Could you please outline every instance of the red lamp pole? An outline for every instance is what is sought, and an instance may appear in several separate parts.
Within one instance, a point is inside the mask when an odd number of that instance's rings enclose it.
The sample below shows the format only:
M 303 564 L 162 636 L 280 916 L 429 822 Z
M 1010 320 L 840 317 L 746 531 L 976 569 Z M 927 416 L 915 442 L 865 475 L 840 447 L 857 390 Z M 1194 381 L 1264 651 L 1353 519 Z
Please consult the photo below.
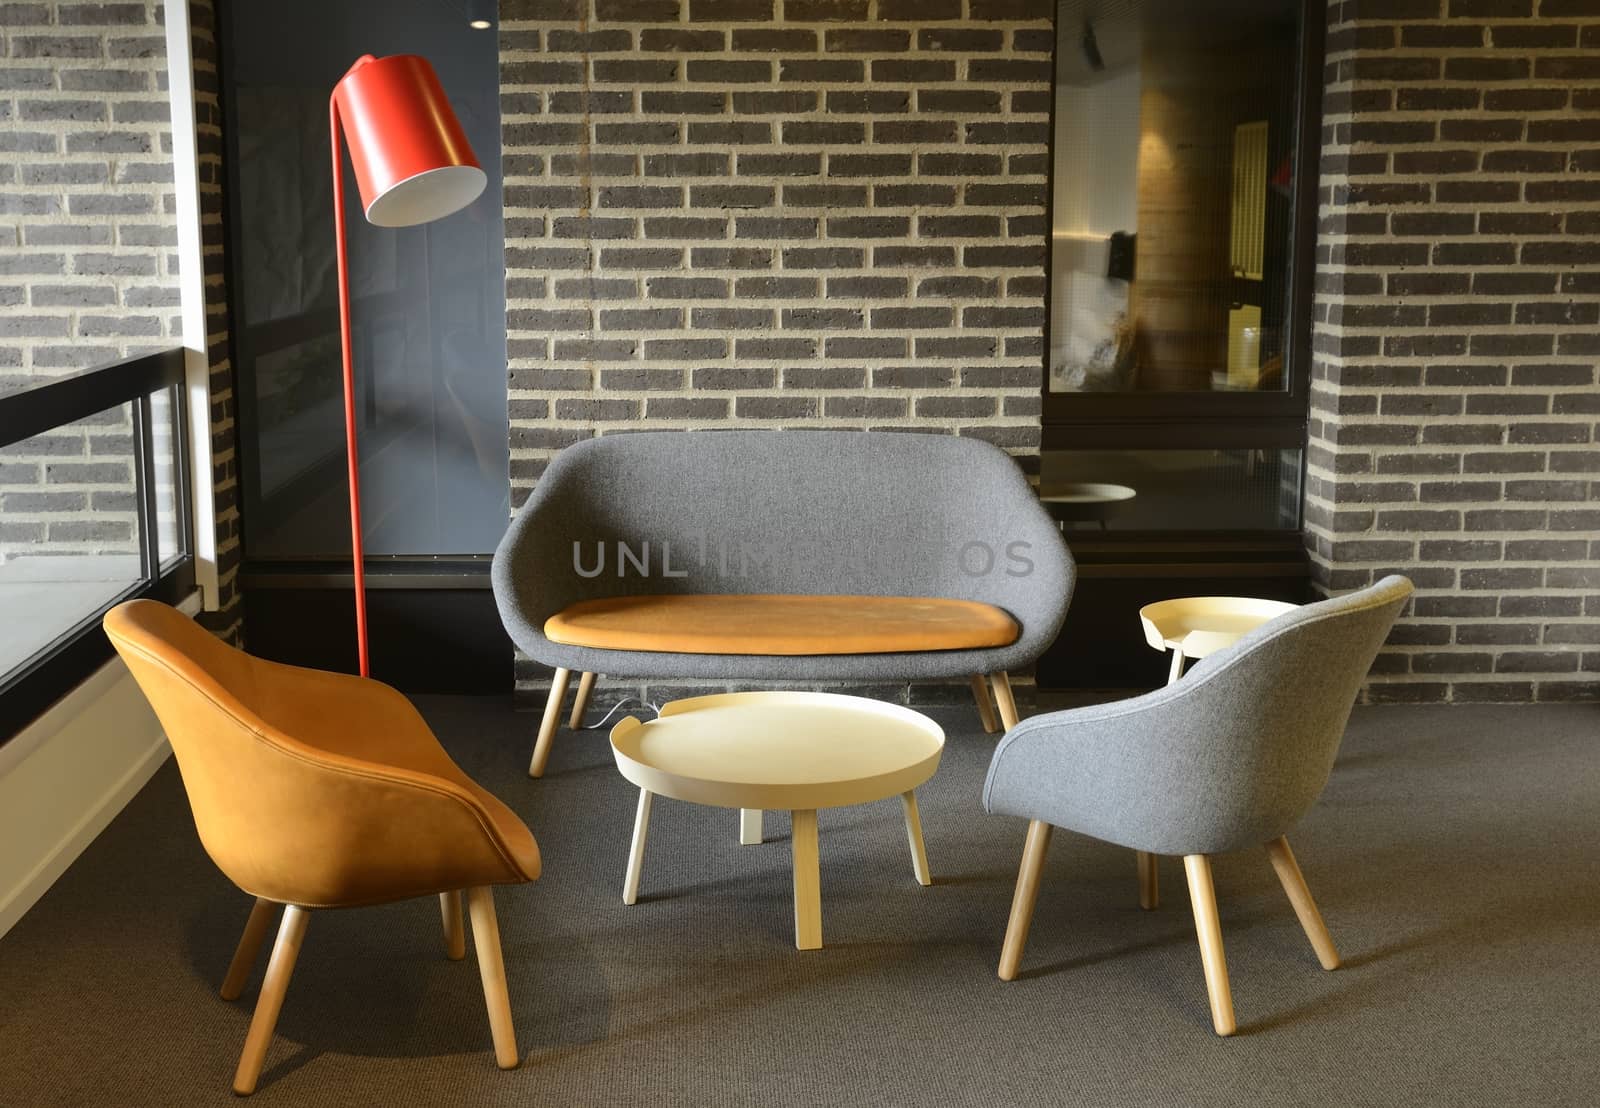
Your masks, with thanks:
M 354 383 L 341 134 L 346 138 L 366 218 L 375 225 L 391 227 L 412 226 L 440 219 L 468 205 L 481 194 L 487 180 L 428 61 L 415 55 L 397 55 L 379 59 L 365 54 L 339 81 L 329 98 L 334 211 L 354 590 L 359 669 L 362 676 L 370 676 Z
M 330 100 L 330 122 L 332 165 L 332 193 L 336 242 L 337 280 L 339 304 L 349 501 L 351 529 L 353 580 L 359 671 L 362 677 L 370 676 L 359 475 L 356 408 L 353 371 L 347 245 L 339 108 L 337 93 Z

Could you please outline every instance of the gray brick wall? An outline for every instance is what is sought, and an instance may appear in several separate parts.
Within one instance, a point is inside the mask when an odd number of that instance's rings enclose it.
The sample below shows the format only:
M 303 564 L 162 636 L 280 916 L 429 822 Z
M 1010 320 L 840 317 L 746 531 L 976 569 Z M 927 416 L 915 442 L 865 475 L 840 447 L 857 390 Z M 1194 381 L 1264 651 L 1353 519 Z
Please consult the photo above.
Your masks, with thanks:
M 1600 699 L 1600 447 L 1597 443 L 1600 300 L 1600 4 L 1592 0 L 1337 0 L 1330 2 L 1306 531 L 1319 585 L 1332 591 L 1357 587 L 1394 568 L 1411 575 L 1419 593 L 1377 664 L 1368 693 L 1374 701 L 1518 701 Z
M 502 0 L 500 38 L 507 268 L 511 470 L 514 503 L 520 504 L 553 453 L 577 439 L 621 430 L 812 426 L 930 430 L 987 438 L 1036 466 L 1039 436 L 1052 3 L 1032 0 Z
M 181 341 L 165 37 L 159 0 L 97 4 L 50 2 L 0 3 L 0 389 L 177 344 Z M 72 430 L 41 437 L 8 450 L 0 490 L 0 557 L 29 553 L 125 553 L 136 549 L 130 429 L 122 413 L 111 413 Z M 221 286 L 220 118 L 210 3 L 193 3 L 207 259 L 213 375 L 213 410 L 191 414 L 212 421 L 217 464 L 219 532 L 229 603 L 237 554 L 237 512 L 234 502 L 231 372 L 226 361 L 226 317 Z M 236 608 L 212 621 L 219 630 L 236 632 Z
M 169 144 L 168 109 L 164 86 L 165 50 L 157 0 L 115 4 L 52 2 L 0 4 L 0 367 L 1 388 L 173 345 L 178 326 Z M 29 554 L 124 554 L 137 552 L 131 457 L 131 426 L 124 408 L 7 449 L 0 501 L 0 559 Z

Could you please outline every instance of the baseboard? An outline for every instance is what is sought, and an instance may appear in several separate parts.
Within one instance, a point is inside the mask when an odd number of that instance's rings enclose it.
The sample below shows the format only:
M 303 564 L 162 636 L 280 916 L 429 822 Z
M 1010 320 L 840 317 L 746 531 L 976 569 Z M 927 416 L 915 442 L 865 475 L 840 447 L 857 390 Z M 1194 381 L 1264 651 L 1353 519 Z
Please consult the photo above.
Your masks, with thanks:
M 4 748 L 0 764 L 0 937 L 7 933 L 41 897 L 136 794 L 170 755 L 169 744 L 121 660 L 114 658 Z

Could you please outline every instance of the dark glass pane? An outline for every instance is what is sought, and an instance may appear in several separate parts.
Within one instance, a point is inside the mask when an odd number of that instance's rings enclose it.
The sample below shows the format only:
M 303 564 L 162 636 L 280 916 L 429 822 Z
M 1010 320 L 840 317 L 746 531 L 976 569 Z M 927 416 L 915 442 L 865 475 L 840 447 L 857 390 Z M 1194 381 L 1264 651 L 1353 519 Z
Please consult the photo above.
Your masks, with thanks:
M 1272 449 L 1046 451 L 1041 460 L 1040 498 L 1066 530 L 1127 531 L 1296 530 L 1299 526 L 1301 451 Z
M 466 209 L 432 224 L 396 230 L 367 224 L 346 155 L 344 165 L 365 544 L 371 554 L 476 554 L 494 549 L 509 512 L 503 247 L 496 31 L 469 27 L 467 4 L 350 0 L 336 4 L 292 1 L 231 6 L 229 84 L 237 209 L 230 228 L 236 257 L 235 330 L 242 398 L 241 474 L 245 492 L 247 556 L 255 558 L 331 557 L 350 551 L 329 144 L 328 94 L 359 55 L 422 54 L 432 63 L 488 178 L 484 194 Z
M 1296 0 L 1189 0 L 1185 2 L 1064 0 L 1059 4 L 1052 246 L 1050 389 L 1055 392 L 1170 392 L 1283 389 L 1290 260 L 1300 2 Z

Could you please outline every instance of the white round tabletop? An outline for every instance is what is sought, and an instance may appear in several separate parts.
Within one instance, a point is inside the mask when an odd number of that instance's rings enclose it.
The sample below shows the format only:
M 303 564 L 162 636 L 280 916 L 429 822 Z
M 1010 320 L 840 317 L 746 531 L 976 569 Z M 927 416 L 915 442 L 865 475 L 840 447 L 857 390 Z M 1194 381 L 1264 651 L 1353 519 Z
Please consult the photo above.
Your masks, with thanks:
M 769 691 L 722 694 L 680 700 L 664 705 L 660 717 L 645 724 L 628 716 L 611 731 L 611 744 L 620 773 L 632 783 L 652 793 L 700 804 L 749 809 L 800 810 L 859 804 L 906 793 L 929 779 L 938 767 L 945 737 L 937 723 L 910 709 L 865 698 L 830 693 Z
M 1188 659 L 1198 659 L 1225 648 L 1253 629 L 1298 606 L 1291 603 L 1259 598 L 1210 596 L 1169 599 L 1146 605 L 1139 610 L 1148 645 L 1157 650 L 1175 649 Z

